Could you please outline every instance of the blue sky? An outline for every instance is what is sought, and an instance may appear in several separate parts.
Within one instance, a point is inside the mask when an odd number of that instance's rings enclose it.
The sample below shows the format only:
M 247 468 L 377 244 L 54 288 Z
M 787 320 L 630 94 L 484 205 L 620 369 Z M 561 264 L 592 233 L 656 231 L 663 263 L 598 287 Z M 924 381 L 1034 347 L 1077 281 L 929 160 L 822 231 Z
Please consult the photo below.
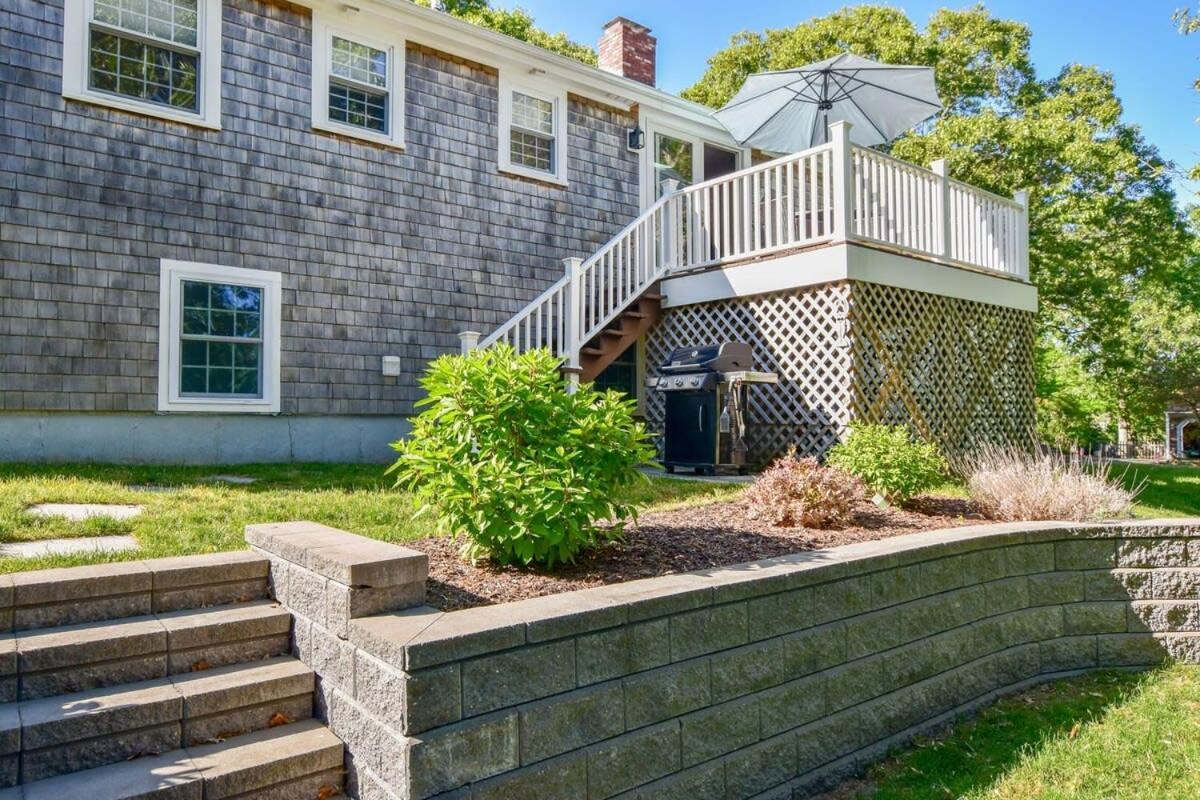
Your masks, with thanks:
M 1188 0 L 993 0 L 986 4 L 994 15 L 1025 21 L 1033 31 L 1032 56 L 1040 76 L 1054 75 L 1062 65 L 1073 62 L 1094 65 L 1113 73 L 1129 120 L 1141 126 L 1147 139 L 1184 169 L 1200 161 L 1200 94 L 1193 91 L 1192 82 L 1200 73 L 1200 34 L 1181 37 L 1171 22 L 1172 12 Z M 619 14 L 649 26 L 658 38 L 659 85 L 675 92 L 693 83 L 703 72 L 708 55 L 724 46 L 735 31 L 789 26 L 848 4 L 834 0 L 625 0 L 517 0 L 493 0 L 497 6 L 519 5 L 529 11 L 543 28 L 565 32 L 573 39 L 594 44 L 604 23 Z M 969 2 L 911 0 L 887 3 L 904 9 L 921 28 L 934 10 L 942 6 L 965 7 Z M 1178 182 L 1182 193 L 1200 191 L 1200 185 Z

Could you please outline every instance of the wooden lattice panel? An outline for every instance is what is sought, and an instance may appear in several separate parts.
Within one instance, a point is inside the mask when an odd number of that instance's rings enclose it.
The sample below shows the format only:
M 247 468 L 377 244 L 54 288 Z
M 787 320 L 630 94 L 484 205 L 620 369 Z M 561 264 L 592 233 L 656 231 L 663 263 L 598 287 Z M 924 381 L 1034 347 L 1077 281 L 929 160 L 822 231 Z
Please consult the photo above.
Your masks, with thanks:
M 758 369 L 779 373 L 779 384 L 753 386 L 749 393 L 747 438 L 752 461 L 762 463 L 786 451 L 793 443 L 801 454 L 822 454 L 835 442 L 849 418 L 850 349 L 846 337 L 850 287 L 845 282 L 764 295 L 668 309 L 659 323 L 646 335 L 646 372 L 653 376 L 673 348 L 724 341 L 742 341 L 752 346 Z M 664 414 L 663 394 L 651 390 L 646 397 L 646 417 L 651 428 L 661 432 Z
M 850 406 L 852 418 L 892 424 L 907 424 L 922 437 L 938 442 L 947 454 L 954 455 L 982 442 L 1027 443 L 1035 425 L 1033 345 L 1034 315 L 1026 311 L 856 281 L 851 289 L 850 328 L 853 356 Z
M 719 341 L 744 341 L 752 346 L 758 368 L 779 373 L 780 384 L 752 387 L 748 411 L 750 458 L 763 464 L 795 445 L 799 454 L 820 456 L 833 445 L 853 418 L 908 426 L 952 455 L 983 441 L 1026 443 L 1035 425 L 1033 355 L 1034 315 L 1024 311 L 868 283 L 845 282 L 771 294 L 669 309 L 646 337 L 646 369 L 652 376 L 673 348 Z M 646 395 L 646 417 L 652 430 L 662 430 L 664 407 L 662 394 L 652 391 Z

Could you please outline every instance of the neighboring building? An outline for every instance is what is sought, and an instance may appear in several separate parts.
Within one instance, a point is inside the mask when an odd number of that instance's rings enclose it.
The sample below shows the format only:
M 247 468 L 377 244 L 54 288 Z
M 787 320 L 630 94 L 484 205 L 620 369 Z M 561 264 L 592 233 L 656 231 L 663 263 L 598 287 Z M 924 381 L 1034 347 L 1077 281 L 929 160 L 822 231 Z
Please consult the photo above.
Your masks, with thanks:
M 1200 420 L 1192 410 L 1183 406 L 1174 406 L 1165 413 L 1165 444 L 1168 459 L 1178 458 L 1195 459 L 1200 458 Z
M 426 362 L 459 347 L 459 333 L 549 325 L 552 311 L 524 311 L 542 292 L 557 302 L 579 288 L 572 339 L 561 315 L 545 341 L 593 375 L 634 390 L 671 345 L 721 337 L 749 339 L 782 385 L 756 394 L 750 418 L 760 458 L 790 441 L 820 452 L 852 416 L 904 419 L 954 447 L 971 436 L 1009 436 L 1032 427 L 1032 322 L 1037 295 L 1026 279 L 1024 210 L 1008 201 L 844 144 L 743 172 L 752 162 L 703 108 L 654 88 L 654 40 L 647 29 L 618 17 L 605 28 L 598 70 L 402 0 L 282 3 L 251 0 L 11 0 L 0 14 L 0 389 L 0 460 L 207 462 L 386 459 L 388 442 L 404 434 Z M 575 284 L 563 279 L 563 258 L 586 258 Z M 660 200 L 664 178 L 701 186 Z M 645 397 L 648 418 L 658 421 L 657 399 Z M 623 314 L 635 302 L 646 316 Z

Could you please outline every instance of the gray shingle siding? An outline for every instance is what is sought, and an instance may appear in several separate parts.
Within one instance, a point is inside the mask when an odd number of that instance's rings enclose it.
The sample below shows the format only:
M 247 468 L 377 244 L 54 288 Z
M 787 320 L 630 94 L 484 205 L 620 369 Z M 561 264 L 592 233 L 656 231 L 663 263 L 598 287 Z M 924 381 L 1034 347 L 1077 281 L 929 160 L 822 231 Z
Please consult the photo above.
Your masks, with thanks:
M 570 98 L 567 139 L 569 189 L 505 176 L 497 172 L 497 74 L 409 43 L 406 67 L 406 148 L 403 152 L 315 131 L 311 127 L 310 88 L 311 15 L 303 8 L 244 0 L 224 0 L 222 130 L 212 131 L 65 100 L 61 97 L 62 0 L 6 0 L 0 14 L 0 388 L 3 410 L 152 411 L 157 407 L 159 258 L 280 271 L 283 275 L 282 412 L 301 414 L 405 414 L 420 391 L 415 381 L 427 360 L 457 347 L 456 333 L 468 327 L 487 332 L 561 275 L 560 258 L 588 255 L 637 214 L 637 158 L 623 146 L 629 115 Z M 404 374 L 398 379 L 380 376 L 379 358 L 400 355 Z

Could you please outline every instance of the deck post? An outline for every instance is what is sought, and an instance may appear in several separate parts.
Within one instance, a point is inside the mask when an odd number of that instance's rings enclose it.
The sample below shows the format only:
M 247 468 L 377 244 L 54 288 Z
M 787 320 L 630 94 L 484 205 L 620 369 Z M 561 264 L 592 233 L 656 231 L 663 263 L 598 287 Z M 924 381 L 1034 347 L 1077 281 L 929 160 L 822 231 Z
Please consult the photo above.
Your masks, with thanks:
M 1014 200 L 1021 208 L 1018 238 L 1018 262 L 1016 271 L 1019 277 L 1028 280 L 1029 276 L 1029 193 L 1029 189 L 1021 189 L 1014 194 Z
M 832 177 L 834 213 L 834 221 L 833 241 L 844 242 L 851 238 L 853 219 L 853 153 L 849 134 L 852 126 L 851 122 L 839 120 L 829 125 L 830 140 L 832 144 Z
M 582 259 L 575 257 L 562 259 L 568 280 L 565 290 L 563 316 L 563 340 L 562 344 L 563 370 L 568 382 L 568 391 L 573 391 L 578 385 L 581 366 L 581 351 L 582 343 L 580 339 L 584 325 L 583 314 L 582 275 Z
M 675 210 L 674 203 L 670 201 L 662 207 L 662 218 L 660 236 L 661 248 L 660 263 L 671 268 L 677 268 L 681 266 L 678 257 L 679 237 L 678 216 Z M 682 186 L 678 179 L 664 179 L 661 184 L 663 196 L 670 196 L 676 194 Z
M 481 336 L 480 332 L 469 330 L 459 332 L 458 337 L 460 341 L 461 353 L 466 354 L 478 348 L 478 343 Z
M 951 257 L 951 244 L 952 240 L 950 206 L 950 188 L 948 170 L 948 164 L 946 159 L 938 159 L 930 163 L 930 169 L 938 176 L 937 219 L 939 223 L 939 238 L 937 255 L 947 259 Z

